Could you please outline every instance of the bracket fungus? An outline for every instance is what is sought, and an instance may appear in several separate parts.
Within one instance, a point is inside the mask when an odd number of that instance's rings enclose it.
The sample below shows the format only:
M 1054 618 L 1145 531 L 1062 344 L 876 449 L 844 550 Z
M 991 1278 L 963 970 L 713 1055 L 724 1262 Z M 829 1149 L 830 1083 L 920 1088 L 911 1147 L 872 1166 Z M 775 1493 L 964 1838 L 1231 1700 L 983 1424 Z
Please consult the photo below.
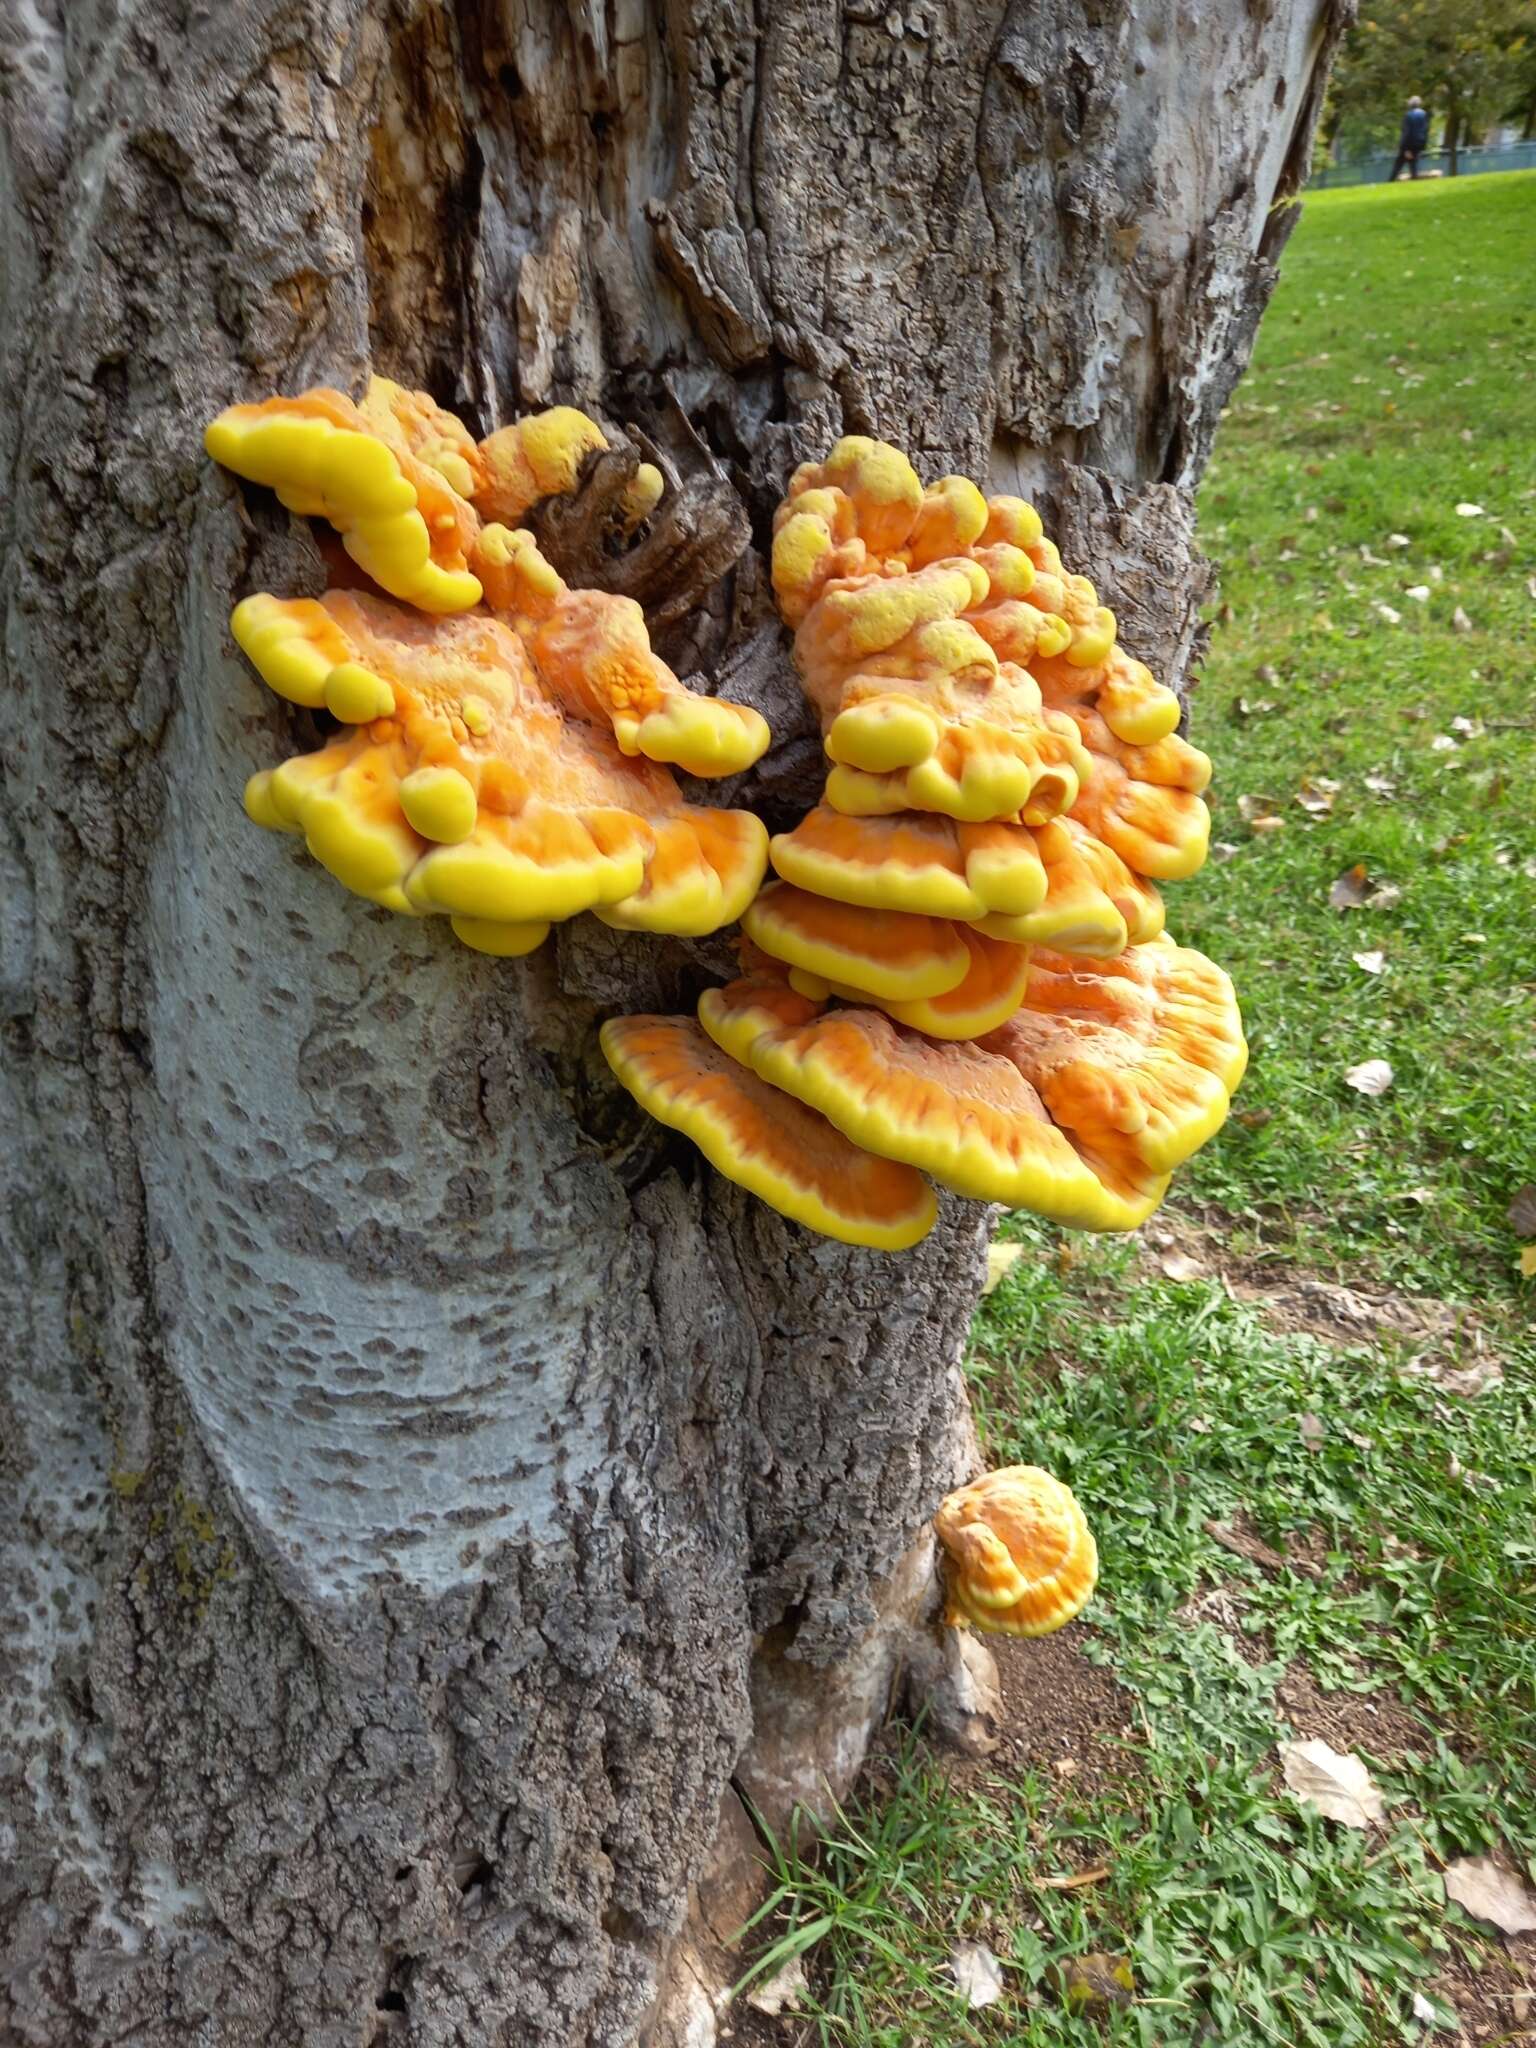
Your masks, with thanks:
M 291 508 L 330 520 L 356 562 L 414 610 L 358 591 L 334 589 L 318 600 L 254 594 L 235 608 L 235 640 L 276 694 L 334 717 L 342 729 L 322 747 L 250 778 L 245 807 L 257 824 L 302 835 L 311 853 L 351 890 L 400 913 L 447 915 L 462 941 L 510 958 L 537 947 L 553 922 L 590 910 L 617 927 L 698 936 L 735 921 L 751 901 L 766 870 L 767 830 L 751 812 L 688 804 L 668 769 L 706 776 L 736 772 L 763 754 L 771 736 L 759 713 L 689 692 L 651 649 L 642 609 L 629 598 L 568 588 L 525 532 L 481 519 L 481 510 L 514 516 L 548 491 L 572 488 L 587 452 L 607 445 L 594 421 L 561 407 L 474 443 L 461 423 L 425 398 L 375 377 L 360 405 L 328 390 L 227 409 L 208 429 L 209 450 L 241 474 L 272 486 Z
M 699 937 L 741 920 L 742 977 L 699 998 L 698 1018 L 614 1018 L 601 1033 L 610 1067 L 645 1110 L 690 1137 L 719 1170 L 786 1215 L 845 1242 L 899 1251 L 931 1228 L 941 1185 L 1093 1230 L 1133 1229 L 1157 1206 L 1172 1173 L 1222 1122 L 1246 1055 L 1227 977 L 1166 937 L 1159 884 L 1193 873 L 1206 851 L 1208 759 L 1178 736 L 1179 700 L 1117 646 L 1115 621 L 1085 577 L 1068 572 L 1031 506 L 952 475 L 926 486 L 895 447 L 854 435 L 793 475 L 773 526 L 773 585 L 829 761 L 823 800 L 773 842 L 754 813 L 686 801 L 672 775 L 732 776 L 762 757 L 771 735 L 756 711 L 689 690 L 652 649 L 642 607 L 626 596 L 568 585 L 519 521 L 616 458 L 596 421 L 556 406 L 481 439 L 428 397 L 375 377 L 359 401 L 325 388 L 225 409 L 205 437 L 216 460 L 338 531 L 348 556 L 388 596 L 335 587 L 318 599 L 251 595 L 234 611 L 234 637 L 275 693 L 337 722 L 323 746 L 251 777 L 245 807 L 258 824 L 295 833 L 347 888 L 396 912 L 445 915 L 467 945 L 515 958 L 582 910 L 622 928 Z M 665 486 L 659 468 L 639 463 L 604 526 L 622 543 L 651 515 Z
M 1096 1545 L 1077 1500 L 1068 1487 L 1037 1466 L 1013 1466 L 992 1471 L 945 1497 L 933 1523 L 942 1550 L 947 1594 L 946 1622 L 1027 1638 L 1048 1634 L 1072 1621 L 1090 1601 L 1098 1576 Z
M 807 698 L 820 716 L 829 766 L 823 800 L 769 847 L 776 875 L 744 914 L 743 977 L 700 996 L 698 1018 L 713 1045 L 867 1153 L 920 1170 L 954 1191 L 1099 1231 L 1136 1228 L 1163 1198 L 1172 1171 L 1219 1127 L 1247 1056 L 1228 978 L 1197 953 L 1168 941 L 1157 883 L 1192 873 L 1206 851 L 1208 759 L 1178 737 L 1179 700 L 1116 645 L 1114 620 L 1086 579 L 1068 572 L 1031 506 L 950 476 L 926 487 L 896 448 L 856 435 L 795 472 L 774 523 L 773 582 Z

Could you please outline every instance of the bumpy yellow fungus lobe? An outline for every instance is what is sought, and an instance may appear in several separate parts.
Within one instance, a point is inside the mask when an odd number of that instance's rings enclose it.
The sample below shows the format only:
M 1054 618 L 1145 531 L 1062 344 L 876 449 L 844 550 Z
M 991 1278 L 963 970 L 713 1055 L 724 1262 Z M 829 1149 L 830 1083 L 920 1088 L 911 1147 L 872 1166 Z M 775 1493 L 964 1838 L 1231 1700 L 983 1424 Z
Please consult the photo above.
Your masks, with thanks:
M 770 956 L 828 980 L 896 1001 L 936 997 L 958 987 L 971 970 L 972 956 L 958 927 L 946 920 L 840 904 L 780 882 L 764 888 L 742 919 L 751 940 Z
M 226 408 L 205 431 L 205 446 L 216 461 L 248 480 L 271 487 L 293 512 L 325 519 L 339 532 L 348 554 L 381 588 L 429 613 L 448 614 L 476 605 L 482 589 L 468 562 L 479 530 L 479 517 L 449 479 L 464 476 L 462 447 L 473 445 L 458 420 L 384 380 L 374 378 L 362 407 L 329 388 Z M 423 459 L 414 449 L 424 446 L 437 460 Z
M 941 816 L 906 813 L 869 819 L 849 818 L 825 803 L 812 810 L 792 831 L 775 836 L 770 853 L 777 873 L 806 891 L 845 903 L 945 917 L 977 919 L 996 913 L 1017 916 L 1036 909 L 1046 900 L 1047 876 L 1035 833 L 1022 826 L 992 824 L 970 825 Z
M 1059 952 L 1103 959 L 1119 954 L 1128 943 L 1140 943 L 1161 935 L 1164 909 L 1156 890 L 1071 819 L 1051 821 L 1034 834 L 1047 884 L 1043 902 L 1023 915 L 991 914 L 978 921 L 986 934 L 1021 944 L 1047 945 Z
M 609 724 L 621 750 L 707 778 L 739 773 L 762 756 L 771 740 L 767 722 L 751 707 L 701 696 L 686 688 L 652 650 L 643 611 L 632 598 L 566 586 L 527 532 L 491 527 L 484 533 L 479 557 L 491 605 L 513 618 L 538 670 L 562 700 Z
M 593 723 L 593 705 L 585 689 L 565 690 L 566 670 L 536 670 L 517 634 L 482 611 L 434 622 L 361 594 L 332 591 L 322 601 L 252 598 L 237 612 L 237 636 L 261 673 L 301 701 L 321 703 L 356 726 L 323 748 L 252 779 L 245 806 L 257 823 L 302 833 L 312 853 L 349 888 L 395 910 L 449 915 L 465 943 L 512 958 L 533 948 L 550 922 L 588 910 L 626 927 L 700 936 L 736 919 L 751 900 L 766 868 L 767 831 L 750 813 L 686 805 L 665 769 L 625 755 L 609 730 Z
M 889 1251 L 906 1249 L 927 1234 L 937 1214 L 933 1191 L 917 1172 L 858 1150 L 816 1114 L 774 1092 L 712 1044 L 690 1019 L 639 1016 L 608 1021 L 600 1032 L 603 1051 L 618 1079 L 649 1114 L 690 1138 L 719 1171 L 784 1215 L 841 1242 Z
M 1128 948 L 1114 959 L 1094 963 L 1038 949 L 1032 954 L 1025 1003 L 1009 1022 L 982 1040 L 984 1048 L 1009 1060 L 1037 1091 L 1052 1117 L 1105 1176 L 1126 1185 L 1169 1174 L 1219 1130 L 1246 1066 L 1247 1050 L 1231 981 L 1204 956 L 1164 938 Z
M 1039 1467 L 1019 1466 L 997 1469 L 946 1497 L 933 1521 L 943 1555 L 948 1599 L 946 1621 L 989 1632 L 1031 1637 L 1049 1633 L 1075 1619 L 1092 1597 L 1098 1574 L 1097 1548 L 1077 1500 L 1066 1486 Z

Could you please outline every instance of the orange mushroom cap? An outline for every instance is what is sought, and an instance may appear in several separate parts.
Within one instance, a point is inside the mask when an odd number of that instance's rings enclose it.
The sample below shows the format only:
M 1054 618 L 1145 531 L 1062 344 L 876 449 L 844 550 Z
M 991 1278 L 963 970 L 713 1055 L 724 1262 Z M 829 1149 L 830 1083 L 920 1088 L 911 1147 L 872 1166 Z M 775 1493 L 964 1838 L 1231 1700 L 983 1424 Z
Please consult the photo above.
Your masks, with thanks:
M 775 836 L 770 845 L 772 863 L 783 879 L 813 893 L 849 904 L 972 920 L 992 914 L 1020 915 L 1038 908 L 1046 899 L 1047 876 L 1035 834 L 1023 826 L 1004 823 L 968 824 L 935 814 L 900 813 L 882 817 L 850 818 L 823 803 L 808 813 L 792 831 Z
M 715 1042 L 779 1089 L 819 1111 L 851 1140 L 872 1152 L 919 1167 L 961 1195 L 1027 1209 L 1071 1226 L 1099 1230 L 1136 1228 L 1160 1200 L 1168 1182 L 1143 1174 L 1135 1186 L 1111 1186 L 1052 1121 L 1040 1097 L 1013 1062 L 970 1043 L 938 1043 L 866 1007 L 821 1012 L 794 991 L 775 994 L 772 983 L 759 975 L 702 993 L 698 1018 Z
M 957 927 L 948 920 L 842 904 L 781 882 L 767 885 L 742 918 L 748 936 L 767 954 L 812 974 L 899 1002 L 938 996 L 958 987 L 971 970 L 973 957 Z
M 948 1601 L 945 1621 L 996 1633 L 1030 1637 L 1048 1634 L 1074 1619 L 1089 1602 L 1098 1578 L 1096 1545 L 1077 1500 L 1068 1487 L 1037 1466 L 1015 1466 L 995 1470 L 947 1496 L 935 1515 L 934 1528 L 943 1552 Z
M 762 1082 L 710 1042 L 692 1019 L 639 1016 L 609 1020 L 601 1029 L 602 1050 L 619 1081 L 651 1116 L 688 1136 L 720 1172 L 787 1217 L 842 1242 L 889 1251 L 906 1249 L 928 1233 L 937 1215 L 934 1192 L 918 1172 L 859 1150 L 821 1117 Z
M 1164 938 L 1128 948 L 1113 960 L 1089 961 L 1037 949 L 1031 955 L 1026 1000 L 1009 1022 L 982 1040 L 984 1049 L 1007 1058 L 1036 1090 L 1055 1121 L 1070 1133 L 1085 1155 L 1111 1178 L 1127 1181 L 1169 1174 L 1219 1129 L 1246 1066 L 1247 1051 L 1235 997 L 1228 977 L 1204 956 Z
M 823 1002 L 831 995 L 859 1006 L 875 1005 L 897 1021 L 936 1038 L 972 1040 L 998 1027 L 1015 1013 L 1028 988 L 1028 947 L 990 938 L 975 928 L 956 923 L 951 929 L 970 954 L 970 963 L 962 980 L 952 989 L 931 997 L 900 999 L 882 996 L 861 987 L 791 968 L 789 983 L 799 993 Z
M 239 605 L 231 622 L 236 639 L 271 686 L 294 701 L 327 709 L 352 728 L 316 752 L 253 777 L 246 807 L 258 824 L 303 833 L 312 853 L 349 888 L 398 911 L 448 913 L 464 941 L 506 955 L 531 949 L 537 927 L 591 908 L 612 924 L 698 935 L 733 921 L 752 899 L 766 866 L 767 831 L 751 813 L 686 805 L 665 769 L 625 756 L 612 738 L 544 684 L 511 628 L 481 612 L 433 621 L 359 593 L 333 591 L 320 601 L 255 596 Z
M 1158 937 L 1163 929 L 1163 906 L 1157 890 L 1073 819 L 1059 819 L 1039 828 L 1034 834 L 1047 882 L 1045 901 L 1034 911 L 1020 915 L 991 914 L 978 922 L 982 932 L 1020 944 L 1045 944 L 1059 952 L 1096 958 L 1114 957 L 1127 945 Z

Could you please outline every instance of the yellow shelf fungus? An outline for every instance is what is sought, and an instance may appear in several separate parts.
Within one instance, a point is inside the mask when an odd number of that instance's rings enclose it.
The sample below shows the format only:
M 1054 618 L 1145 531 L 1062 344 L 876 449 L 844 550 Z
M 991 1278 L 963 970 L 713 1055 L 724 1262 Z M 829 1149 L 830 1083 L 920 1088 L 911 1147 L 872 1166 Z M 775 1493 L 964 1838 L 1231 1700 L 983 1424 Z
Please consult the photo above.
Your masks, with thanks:
M 766 867 L 767 831 L 752 813 L 686 805 L 665 768 L 626 756 L 608 731 L 592 723 L 590 692 L 560 693 L 568 671 L 540 674 L 515 631 L 483 611 L 430 620 L 361 593 L 332 591 L 319 601 L 256 596 L 238 606 L 232 623 L 236 639 L 271 686 L 296 702 L 325 708 L 350 728 L 324 747 L 252 777 L 245 804 L 256 823 L 301 833 L 314 856 L 351 890 L 398 911 L 448 914 L 465 943 L 513 957 L 536 946 L 545 924 L 591 909 L 615 925 L 697 936 L 734 921 L 752 900 Z
M 889 1251 L 907 1249 L 928 1233 L 937 1214 L 933 1190 L 915 1171 L 859 1151 L 817 1115 L 765 1086 L 713 1045 L 690 1019 L 638 1016 L 607 1021 L 600 1034 L 604 1054 L 619 1081 L 651 1116 L 686 1135 L 721 1173 L 787 1217 L 841 1242 Z
M 966 1624 L 985 1632 L 1035 1638 L 1055 1631 L 1080 1614 L 1093 1594 L 1099 1572 L 1096 1546 L 1079 1504 L 1069 1488 L 1039 1467 L 1015 1466 L 995 1470 L 946 1497 L 934 1517 L 934 1528 L 941 1548 L 948 1598 L 945 1620 L 952 1625 Z
M 752 708 L 702 696 L 686 688 L 651 649 L 643 610 L 633 599 L 594 590 L 569 588 L 542 555 L 529 532 L 490 526 L 482 534 L 479 558 L 489 605 L 512 618 L 538 670 L 564 702 L 610 724 L 623 753 L 675 766 L 700 778 L 738 774 L 762 756 L 772 737 L 765 720 Z
M 1134 1183 L 1111 1175 L 1083 1156 L 1012 1061 L 963 1041 L 938 1042 L 866 1006 L 788 1014 L 765 1002 L 760 977 L 702 993 L 698 1019 L 716 1043 L 784 1093 L 817 1110 L 847 1137 L 868 1151 L 915 1166 L 961 1195 L 1032 1211 L 1072 1227 L 1121 1231 L 1138 1227 L 1160 1200 L 1168 1181 L 1143 1174 Z
M 700 997 L 697 1018 L 612 1019 L 601 1035 L 612 1070 L 641 1104 L 782 1214 L 848 1243 L 899 1251 L 932 1226 L 935 1180 L 957 1192 L 1099 1231 L 1134 1229 L 1162 1199 L 1171 1174 L 1221 1123 L 1247 1057 L 1231 984 L 1208 960 L 1166 939 L 1158 883 L 1191 874 L 1206 850 L 1208 759 L 1178 736 L 1179 701 L 1116 644 L 1114 619 L 1085 578 L 1068 572 L 1030 505 L 949 475 L 926 487 L 896 448 L 855 435 L 796 472 L 774 524 L 773 582 L 830 761 L 823 801 L 772 843 L 753 814 L 685 803 L 670 772 L 730 776 L 760 759 L 771 736 L 756 711 L 690 692 L 654 652 L 637 603 L 568 586 L 517 522 L 539 498 L 574 489 L 606 438 L 585 414 L 560 406 L 480 440 L 428 398 L 376 378 L 358 405 L 327 389 L 227 410 L 208 430 L 210 452 L 299 511 L 331 521 L 355 562 L 414 610 L 341 588 L 316 599 L 246 598 L 231 622 L 238 643 L 277 694 L 339 722 L 325 746 L 251 778 L 246 809 L 260 825 L 295 832 L 349 889 L 398 911 L 447 915 L 465 944 L 515 959 L 583 909 L 618 927 L 699 936 L 741 920 L 743 976 Z M 1046 1552 L 1070 1521 L 1045 1474 L 1001 1474 L 980 1508 L 944 1509 L 968 1572 L 951 1580 L 956 1609 L 979 1624 L 1035 1633 L 1076 1611 L 1092 1586 L 1092 1539 L 1069 1591 Z M 627 532 L 656 506 L 661 474 L 641 464 L 619 518 Z M 1032 1515 L 1046 1551 L 1033 1576 L 1023 1532 Z

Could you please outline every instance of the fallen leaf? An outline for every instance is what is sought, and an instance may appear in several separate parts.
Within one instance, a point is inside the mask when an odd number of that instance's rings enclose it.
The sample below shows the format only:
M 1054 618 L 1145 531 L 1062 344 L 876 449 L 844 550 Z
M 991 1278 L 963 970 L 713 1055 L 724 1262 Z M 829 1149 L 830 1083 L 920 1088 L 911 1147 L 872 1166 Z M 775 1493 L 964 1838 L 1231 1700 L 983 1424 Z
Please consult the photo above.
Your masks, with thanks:
M 1380 1096 L 1392 1086 L 1394 1075 L 1391 1065 L 1383 1059 L 1373 1059 L 1361 1063 L 1346 1071 L 1344 1078 L 1347 1085 L 1363 1095 Z
M 1536 1183 L 1528 1182 L 1519 1188 L 1511 1199 L 1506 1211 L 1506 1218 L 1511 1229 L 1521 1237 L 1536 1236 Z
M 1374 976 L 1383 973 L 1385 965 L 1385 953 L 1379 949 L 1351 954 L 1353 961 L 1363 972 Z
M 1386 797 L 1395 795 L 1396 785 L 1390 778 L 1376 775 L 1368 775 L 1363 779 L 1365 788 L 1374 794 Z
M 1078 1759 L 1070 1757 L 1053 1759 L 1051 1767 L 1054 1774 L 1063 1779 L 1067 1779 L 1077 1774 L 1081 1767 Z
M 1520 1876 L 1486 1855 L 1478 1858 L 1457 1858 L 1445 1868 L 1444 1883 L 1447 1897 L 1462 1906 L 1471 1916 L 1491 1924 L 1507 1936 L 1536 1931 L 1536 1896 Z
M 777 2017 L 786 2011 L 795 2010 L 808 1989 L 802 1959 L 798 1954 L 775 1973 L 745 1993 L 745 2002 L 768 2017 Z
M 1447 2029 L 1459 2029 L 1460 2021 L 1454 2009 L 1443 2003 L 1439 2007 L 1417 1990 L 1413 1995 L 1411 2006 L 1412 2017 L 1422 2024 Z
M 1456 750 L 1458 744 L 1455 738 L 1448 734 L 1435 734 L 1430 741 L 1430 750 L 1438 752 L 1447 752 Z
M 1176 1282 L 1188 1282 L 1205 1277 L 1205 1270 L 1198 1262 L 1182 1252 L 1174 1251 L 1162 1254 L 1159 1263 L 1165 1276 Z
M 1450 721 L 1451 732 L 1470 737 L 1478 737 L 1482 735 L 1483 729 L 1481 721 L 1466 716 L 1458 715 Z
M 1362 908 L 1366 905 L 1375 887 L 1363 863 L 1357 863 L 1337 877 L 1329 889 L 1329 905 L 1339 911 Z
M 957 1988 L 971 2010 L 978 2010 L 993 2004 L 1004 1996 L 1006 1990 L 1001 1965 L 992 1951 L 983 1944 L 966 1942 L 957 1945 L 950 1956 L 950 1966 Z
M 1187 1427 L 1190 1432 L 1199 1435 L 1210 1434 L 1212 1427 L 1212 1423 L 1208 1418 L 1196 1416 L 1189 1419 Z
M 1321 1576 L 1321 1568 L 1306 1560 L 1294 1559 L 1257 1538 L 1220 1521 L 1206 1520 L 1203 1525 L 1206 1532 L 1221 1546 L 1235 1554 L 1272 1570 L 1294 1569 L 1313 1579 Z
M 1427 603 L 1431 594 L 1428 584 L 1405 587 L 1405 596 L 1419 603 Z
M 1322 1738 L 1282 1741 L 1278 1746 L 1285 1783 L 1300 1804 L 1313 1808 L 1324 1817 L 1361 1830 L 1384 1818 L 1383 1796 L 1360 1757 L 1352 1753 L 1338 1753 Z
M 1411 545 L 1409 537 L 1403 534 L 1394 532 L 1388 535 L 1384 544 L 1388 547 L 1396 549 L 1405 548 Z
M 1250 820 L 1250 831 L 1259 834 L 1268 834 L 1282 830 L 1285 822 L 1283 818 L 1277 815 L 1259 815 Z
M 1521 1248 L 1518 1261 L 1519 1270 L 1522 1277 L 1528 1279 L 1536 1276 L 1536 1243 Z
M 1467 633 L 1473 630 L 1472 622 L 1463 608 L 1459 604 L 1453 611 L 1451 623 L 1453 630 L 1459 633 Z
M 1210 854 L 1219 863 L 1230 859 L 1236 855 L 1240 850 L 1239 846 L 1234 843 L 1221 841 L 1210 842 Z
M 1246 822 L 1251 822 L 1255 817 L 1272 814 L 1280 800 L 1270 796 L 1244 793 L 1237 797 L 1237 807 L 1240 817 Z
M 1023 1256 L 1026 1248 L 1023 1244 L 995 1243 L 987 1247 L 987 1274 L 981 1291 L 983 1296 L 989 1295 L 998 1287 L 1011 1269 Z
M 1392 607 L 1380 601 L 1375 601 L 1373 608 L 1386 624 L 1395 625 L 1401 622 L 1401 613 Z
M 1528 578 L 1526 587 L 1528 595 L 1534 600 L 1536 600 L 1536 575 Z
M 1455 511 L 1457 515 L 1466 518 L 1482 517 L 1484 513 L 1484 508 L 1474 503 L 1464 501 L 1456 504 Z
M 1135 1981 L 1128 1961 L 1099 1952 L 1091 1952 L 1052 1967 L 1051 1981 L 1062 2001 L 1073 2014 L 1098 2014 L 1113 2006 L 1123 2006 L 1132 2003 Z
M 1236 710 L 1241 719 L 1260 715 L 1273 711 L 1275 707 L 1272 700 L 1262 699 L 1251 701 L 1241 695 L 1236 701 Z
M 1329 814 L 1333 807 L 1335 797 L 1341 785 L 1332 779 L 1319 777 L 1306 779 L 1296 793 L 1295 801 L 1311 815 L 1320 816 Z
M 1368 909 L 1385 910 L 1394 908 L 1402 899 L 1402 889 L 1396 885 L 1390 884 L 1382 884 L 1375 889 L 1367 899 L 1364 907 Z
M 1300 1417 L 1298 1428 L 1304 1446 L 1310 1450 L 1317 1450 L 1326 1439 L 1326 1428 L 1320 1417 L 1309 1411 Z
M 1033 1880 L 1037 1887 L 1059 1891 L 1072 1890 L 1106 1880 L 1110 1873 L 1108 1866 L 1096 1866 L 1082 1872 L 1059 1876 L 1041 1878 Z

